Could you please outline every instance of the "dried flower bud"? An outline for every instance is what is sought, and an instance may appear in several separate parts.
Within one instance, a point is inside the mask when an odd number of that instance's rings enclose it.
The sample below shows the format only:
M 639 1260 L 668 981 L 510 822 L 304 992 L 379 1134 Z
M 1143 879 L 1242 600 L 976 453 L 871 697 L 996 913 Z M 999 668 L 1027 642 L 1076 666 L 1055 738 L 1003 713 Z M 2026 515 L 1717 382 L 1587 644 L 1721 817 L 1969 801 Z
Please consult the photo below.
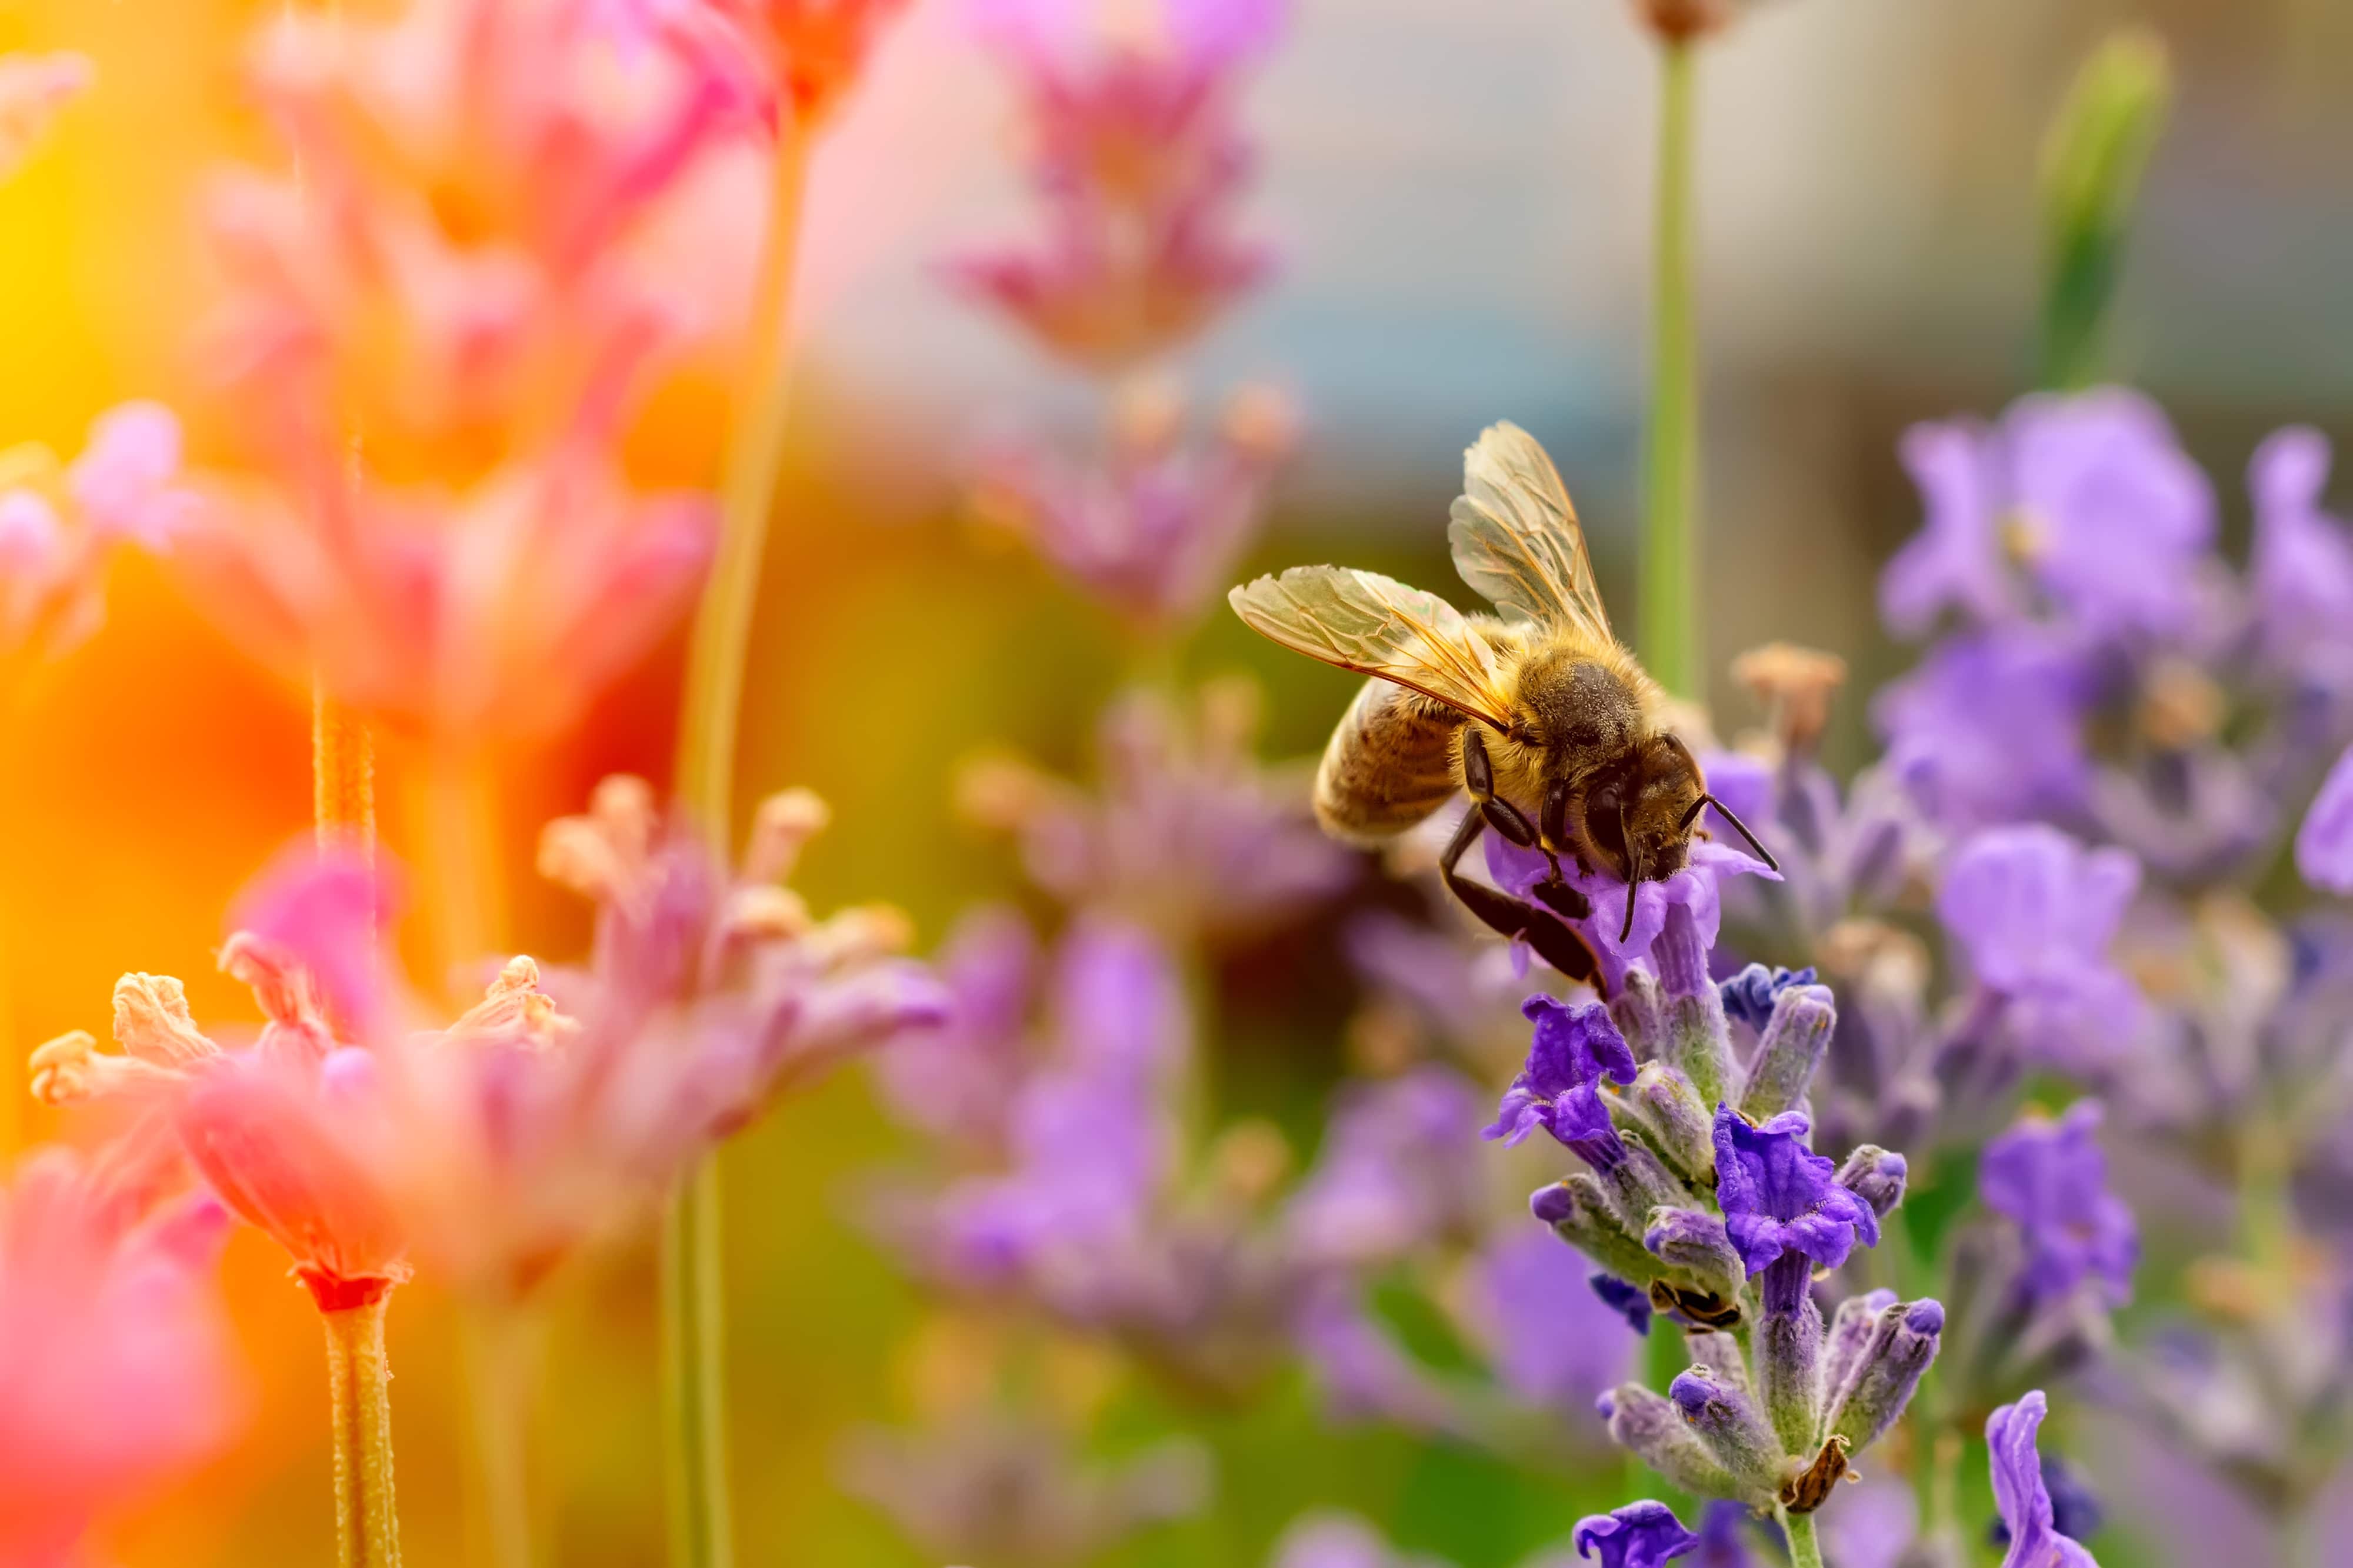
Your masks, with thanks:
M 816 924 L 805 900 L 796 891 L 769 883 L 735 888 L 728 896 L 723 921 L 726 934 L 733 939 L 752 942 L 792 940 L 809 932 Z
M 180 1068 L 218 1054 L 218 1047 L 195 1027 L 182 984 L 175 977 L 133 973 L 120 977 L 113 992 L 113 1038 L 128 1055 L 159 1067 Z
M 1827 726 L 1831 698 L 1847 678 L 1846 661 L 1832 654 L 1778 641 L 1748 651 L 1735 658 L 1731 673 L 1767 709 L 1770 729 L 1787 752 L 1802 755 L 1812 752 Z
M 1814 1460 L 1783 1485 L 1778 1499 L 1791 1514 L 1807 1514 L 1817 1510 L 1827 1499 L 1839 1479 L 1851 1474 L 1848 1468 L 1849 1443 L 1844 1436 L 1833 1434 L 1823 1442 Z

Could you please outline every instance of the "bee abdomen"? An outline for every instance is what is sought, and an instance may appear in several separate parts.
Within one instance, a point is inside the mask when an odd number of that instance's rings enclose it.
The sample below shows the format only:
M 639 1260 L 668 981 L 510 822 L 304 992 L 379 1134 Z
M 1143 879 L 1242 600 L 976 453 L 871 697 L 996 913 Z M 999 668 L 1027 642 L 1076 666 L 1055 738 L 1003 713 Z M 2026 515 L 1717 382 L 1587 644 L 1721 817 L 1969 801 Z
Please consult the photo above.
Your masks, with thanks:
M 1423 820 L 1455 793 L 1457 786 L 1452 760 L 1452 739 L 1463 720 L 1451 710 L 1387 680 L 1368 679 L 1335 730 L 1317 771 L 1314 803 L 1317 817 L 1327 832 L 1344 840 L 1365 841 L 1391 837 Z

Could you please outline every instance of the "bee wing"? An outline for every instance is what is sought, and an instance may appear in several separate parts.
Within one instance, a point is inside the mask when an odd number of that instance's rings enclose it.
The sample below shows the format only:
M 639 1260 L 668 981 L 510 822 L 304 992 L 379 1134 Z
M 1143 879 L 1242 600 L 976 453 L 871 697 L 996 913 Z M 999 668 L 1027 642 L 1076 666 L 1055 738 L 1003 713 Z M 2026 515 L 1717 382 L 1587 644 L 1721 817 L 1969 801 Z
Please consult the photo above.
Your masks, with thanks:
M 1243 621 L 1271 640 L 1327 664 L 1394 681 L 1500 729 L 1507 728 L 1508 703 L 1491 647 L 1480 631 L 1444 599 L 1372 573 L 1332 566 L 1297 567 L 1231 590 L 1229 601 Z
M 1540 445 L 1524 430 L 1505 421 L 1489 427 L 1465 455 L 1465 493 L 1452 503 L 1449 537 L 1455 566 L 1466 583 L 1495 604 L 1506 620 L 1573 625 L 1606 641 L 1614 641 L 1573 504 L 1558 473 Z

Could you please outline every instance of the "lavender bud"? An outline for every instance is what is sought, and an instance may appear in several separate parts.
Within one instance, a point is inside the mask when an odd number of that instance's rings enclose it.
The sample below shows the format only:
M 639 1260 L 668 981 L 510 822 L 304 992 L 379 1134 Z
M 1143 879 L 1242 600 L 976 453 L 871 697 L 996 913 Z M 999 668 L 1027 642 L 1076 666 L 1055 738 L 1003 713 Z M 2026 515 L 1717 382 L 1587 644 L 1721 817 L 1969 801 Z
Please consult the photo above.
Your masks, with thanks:
M 1650 1211 L 1642 1240 L 1647 1250 L 1674 1271 L 1688 1278 L 1724 1302 L 1736 1302 L 1746 1274 L 1739 1255 L 1730 1243 L 1721 1217 L 1697 1209 L 1660 1205 Z
M 1883 1310 L 1875 1332 L 1852 1368 L 1827 1424 L 1830 1434 L 1846 1438 L 1854 1453 L 1866 1448 L 1903 1414 L 1925 1370 L 1936 1356 L 1945 1321 L 1944 1310 L 1938 1301 L 1929 1298 L 1907 1305 L 1900 1303 Z
M 1676 1405 L 1640 1384 L 1627 1383 L 1603 1396 L 1598 1405 L 1607 1421 L 1610 1438 L 1676 1486 L 1695 1495 L 1732 1498 L 1755 1504 L 1764 1496 L 1740 1480 L 1717 1461 L 1683 1419 Z
M 1795 1309 L 1766 1310 L 1756 1330 L 1757 1394 L 1786 1450 L 1801 1454 L 1812 1443 L 1820 1415 L 1820 1371 L 1823 1335 L 1822 1317 L 1804 1288 L 1808 1263 L 1803 1254 L 1792 1253 L 1766 1271 L 1769 1281 L 1776 1270 L 1792 1267 L 1799 1278 Z
M 1693 1366 L 1707 1368 L 1722 1384 L 1750 1393 L 1746 1361 L 1737 1338 L 1728 1331 L 1692 1331 L 1686 1335 L 1686 1347 Z
M 1803 1100 L 1836 1025 L 1833 994 L 1825 986 L 1792 986 L 1780 994 L 1760 1041 L 1739 1107 L 1743 1114 L 1758 1122 L 1797 1106 Z
M 1834 1402 L 1842 1391 L 1859 1358 L 1873 1338 L 1880 1315 L 1898 1300 L 1895 1291 L 1879 1289 L 1863 1295 L 1847 1298 L 1838 1308 L 1825 1337 L 1821 1384 L 1827 1397 Z
M 1643 969 L 1630 969 L 1623 978 L 1619 994 L 1609 1003 L 1609 1014 L 1629 1044 L 1638 1063 L 1656 1059 L 1664 1056 L 1668 1038 L 1664 1015 L 1664 998 L 1655 977 Z
M 1630 1235 L 1646 1229 L 1651 1211 L 1659 1206 L 1695 1207 L 1700 1200 L 1678 1180 L 1638 1134 L 1620 1134 L 1623 1157 L 1599 1176 L 1601 1184 L 1611 1194 Z
M 1904 1155 L 1891 1152 L 1870 1143 L 1855 1147 L 1837 1173 L 1838 1183 L 1865 1201 L 1883 1220 L 1902 1204 L 1909 1166 Z
M 1714 1185 L 1713 1115 L 1682 1071 L 1662 1062 L 1645 1062 L 1635 1081 L 1616 1103 L 1622 1116 L 1639 1126 L 1662 1159 L 1698 1192 Z
M 1668 903 L 1660 934 L 1653 942 L 1651 952 L 1663 992 L 1671 1001 L 1715 989 L 1707 974 L 1707 948 L 1687 903 Z
M 1646 1287 L 1661 1272 L 1659 1261 L 1644 1249 L 1641 1242 L 1616 1215 L 1597 1178 L 1588 1173 L 1578 1173 L 1561 1182 L 1536 1191 L 1529 1200 L 1532 1213 L 1599 1268 L 1620 1278 Z
M 1779 1441 L 1744 1391 L 1718 1380 L 1708 1368 L 1696 1367 L 1677 1375 L 1668 1392 L 1686 1424 L 1722 1467 L 1747 1487 L 1771 1494 L 1778 1493 L 1787 1464 Z
M 1704 985 L 1695 994 L 1669 997 L 1665 1003 L 1666 1047 L 1662 1058 L 1682 1070 L 1704 1105 L 1715 1105 L 1735 1098 L 1736 1068 L 1731 1051 L 1728 1026 L 1718 994 L 1713 985 Z

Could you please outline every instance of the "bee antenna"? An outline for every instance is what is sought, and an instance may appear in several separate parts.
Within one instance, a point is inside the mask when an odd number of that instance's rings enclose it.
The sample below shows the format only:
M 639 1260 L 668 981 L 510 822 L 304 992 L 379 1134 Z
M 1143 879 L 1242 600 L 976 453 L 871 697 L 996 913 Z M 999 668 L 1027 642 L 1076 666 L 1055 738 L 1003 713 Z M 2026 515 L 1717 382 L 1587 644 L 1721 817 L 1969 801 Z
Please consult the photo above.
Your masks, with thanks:
M 1779 868 L 1776 858 L 1737 816 L 1720 801 L 1711 795 L 1704 795 L 1694 809 L 1694 814 L 1699 806 L 1711 805 L 1739 832 L 1757 856 L 1771 869 L 1778 872 Z

